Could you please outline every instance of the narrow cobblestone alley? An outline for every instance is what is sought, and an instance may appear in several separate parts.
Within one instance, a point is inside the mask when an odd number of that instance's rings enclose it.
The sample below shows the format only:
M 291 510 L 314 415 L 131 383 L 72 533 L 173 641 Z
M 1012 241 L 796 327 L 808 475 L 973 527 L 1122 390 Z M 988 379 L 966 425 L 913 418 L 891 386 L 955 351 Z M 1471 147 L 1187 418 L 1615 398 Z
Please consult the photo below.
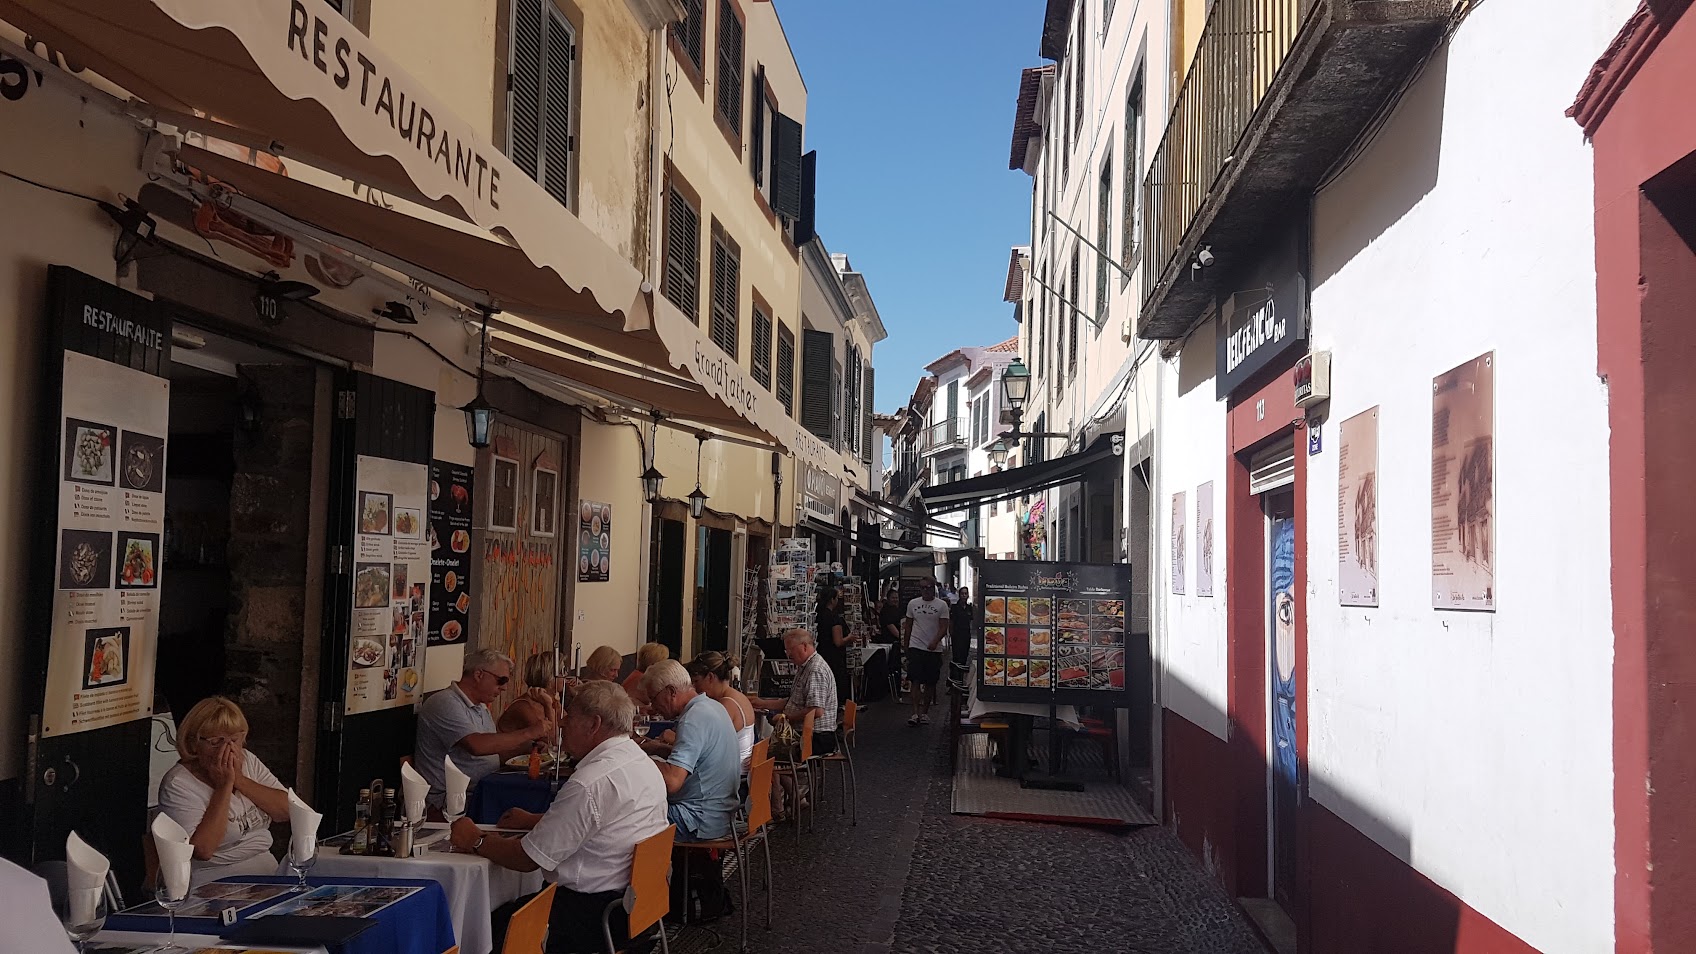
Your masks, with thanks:
M 1167 830 L 1155 826 L 1118 835 L 1097 829 L 952 816 L 944 724 L 910 730 L 904 723 L 906 711 L 884 701 L 863 715 L 855 760 L 859 775 L 859 825 L 839 813 L 835 770 L 815 831 L 797 849 L 793 827 L 780 827 L 772 847 L 777 888 L 772 931 L 762 929 L 763 895 L 756 884 L 749 950 L 758 954 L 873 954 L 879 952 L 987 954 L 1040 952 L 1099 954 L 1263 954 L 1263 947 L 1229 898 Z M 679 954 L 712 948 L 710 932 L 691 929 L 672 948 Z M 734 950 L 739 924 L 734 917 L 713 925 L 720 951 Z

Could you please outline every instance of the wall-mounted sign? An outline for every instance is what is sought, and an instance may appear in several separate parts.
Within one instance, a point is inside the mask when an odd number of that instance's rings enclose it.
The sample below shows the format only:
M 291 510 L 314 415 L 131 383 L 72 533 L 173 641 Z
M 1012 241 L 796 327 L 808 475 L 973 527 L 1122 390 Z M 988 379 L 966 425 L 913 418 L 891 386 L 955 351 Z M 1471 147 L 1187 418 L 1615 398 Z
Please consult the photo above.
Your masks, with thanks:
M 610 577 L 611 504 L 584 500 L 580 502 L 578 540 L 579 544 L 578 577 L 579 582 L 607 582 Z
M 351 714 L 411 705 L 421 697 L 430 602 L 425 589 L 432 576 L 429 539 L 429 467 L 378 457 L 358 456 L 355 471 L 353 605 L 345 712 Z
M 472 585 L 471 534 L 473 507 L 474 467 L 433 460 L 430 469 L 429 542 L 431 565 L 427 641 L 429 646 L 467 644 L 471 624 L 475 590 Z
M 810 515 L 834 524 L 841 518 L 839 513 L 842 482 L 840 478 L 813 467 L 804 467 L 803 501 L 805 509 Z
M 1267 244 L 1267 252 L 1251 265 L 1242 269 L 1234 287 L 1241 289 L 1222 303 L 1217 328 L 1216 361 L 1216 396 L 1222 400 L 1263 369 L 1307 347 L 1307 291 L 1301 250 L 1305 242 L 1293 230 L 1284 240 Z
M 1488 352 L 1437 377 L 1433 380 L 1431 486 L 1431 544 L 1433 607 L 1439 609 L 1494 610 L 1494 458 L 1493 447 L 1494 409 L 1493 352 Z
M 49 291 L 65 343 L 57 448 L 47 450 L 57 465 L 57 541 L 47 677 L 42 716 L 42 735 L 56 736 L 102 728 L 149 716 L 152 711 L 163 549 L 166 448 L 170 409 L 170 381 L 138 368 L 162 368 L 168 359 L 168 324 L 146 299 L 69 269 L 54 267 Z
M 1329 400 L 1331 396 L 1331 351 L 1321 351 L 1310 353 L 1298 360 L 1292 374 L 1294 387 L 1294 404 L 1299 408 L 1308 408 Z

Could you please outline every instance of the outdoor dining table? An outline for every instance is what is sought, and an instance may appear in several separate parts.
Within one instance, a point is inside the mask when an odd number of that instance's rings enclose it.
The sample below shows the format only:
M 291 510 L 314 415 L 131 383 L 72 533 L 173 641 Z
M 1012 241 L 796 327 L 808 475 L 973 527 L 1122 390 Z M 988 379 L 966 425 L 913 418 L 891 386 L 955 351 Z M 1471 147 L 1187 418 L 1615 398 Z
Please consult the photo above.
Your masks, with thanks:
M 504 768 L 484 776 L 470 791 L 466 805 L 466 815 L 479 824 L 494 825 L 508 809 L 516 808 L 537 814 L 545 813 L 550 806 L 557 791 L 552 770 L 546 770 L 536 779 L 529 778 L 527 769 Z M 675 725 L 673 721 L 653 720 L 647 724 L 647 736 L 656 738 Z M 569 771 L 563 771 L 560 778 L 561 783 L 570 776 Z
M 1029 767 L 1027 756 L 1036 718 L 1049 718 L 1049 706 L 1044 704 L 981 700 L 978 696 L 977 667 L 969 669 L 967 702 L 965 709 L 967 720 L 976 721 L 986 715 L 1004 715 L 1009 717 L 1010 736 L 1005 764 L 996 770 L 1000 776 L 1023 779 Z M 1075 706 L 1061 705 L 1056 708 L 1056 716 L 1062 725 L 1079 726 L 1079 716 Z
M 480 856 L 446 851 L 445 823 L 426 823 L 422 838 L 439 839 L 424 849 L 422 855 L 408 858 L 340 854 L 335 848 L 324 846 L 312 871 L 316 875 L 335 878 L 352 877 L 426 879 L 438 884 L 444 893 L 446 910 L 463 954 L 489 954 L 493 949 L 490 917 L 495 907 L 543 889 L 542 871 L 522 873 L 503 868 Z M 279 868 L 286 870 L 286 862 Z
M 455 946 L 455 932 L 442 886 L 431 880 L 361 877 L 331 875 L 308 877 L 307 886 L 410 887 L 420 890 L 387 905 L 370 918 L 374 926 L 346 942 L 330 948 L 263 945 L 267 950 L 332 954 L 439 954 Z M 138 913 L 146 904 L 107 917 L 105 928 L 94 940 L 107 944 L 163 945 L 170 935 L 163 911 L 152 915 Z M 232 929 L 209 917 L 177 917 L 176 945 L 191 950 L 226 946 L 220 936 Z M 294 885 L 298 879 L 292 876 L 241 875 L 222 879 L 213 883 Z M 238 912 L 238 925 L 298 895 L 285 893 Z M 237 949 L 252 949 L 252 944 L 232 945 Z

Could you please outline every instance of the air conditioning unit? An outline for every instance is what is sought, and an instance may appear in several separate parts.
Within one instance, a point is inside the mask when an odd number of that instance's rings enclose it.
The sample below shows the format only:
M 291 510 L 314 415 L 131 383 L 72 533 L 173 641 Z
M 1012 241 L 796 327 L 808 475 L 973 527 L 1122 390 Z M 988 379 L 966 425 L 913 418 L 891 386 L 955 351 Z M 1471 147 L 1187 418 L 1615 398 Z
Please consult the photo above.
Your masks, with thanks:
M 1307 409 L 1331 399 L 1331 351 L 1310 352 L 1297 362 L 1293 371 L 1294 383 L 1294 403 L 1298 408 Z

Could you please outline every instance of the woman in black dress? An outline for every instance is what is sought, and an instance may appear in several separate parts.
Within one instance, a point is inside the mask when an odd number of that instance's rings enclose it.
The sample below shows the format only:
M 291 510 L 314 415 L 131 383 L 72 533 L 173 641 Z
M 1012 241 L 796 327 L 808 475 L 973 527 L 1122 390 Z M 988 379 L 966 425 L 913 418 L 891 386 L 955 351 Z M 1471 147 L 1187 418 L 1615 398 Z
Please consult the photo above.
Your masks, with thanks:
M 835 587 L 825 587 L 819 597 L 816 618 L 815 640 L 819 654 L 824 657 L 836 679 L 839 701 L 846 701 L 851 697 L 846 648 L 850 639 L 848 628 L 841 611 L 841 594 Z

